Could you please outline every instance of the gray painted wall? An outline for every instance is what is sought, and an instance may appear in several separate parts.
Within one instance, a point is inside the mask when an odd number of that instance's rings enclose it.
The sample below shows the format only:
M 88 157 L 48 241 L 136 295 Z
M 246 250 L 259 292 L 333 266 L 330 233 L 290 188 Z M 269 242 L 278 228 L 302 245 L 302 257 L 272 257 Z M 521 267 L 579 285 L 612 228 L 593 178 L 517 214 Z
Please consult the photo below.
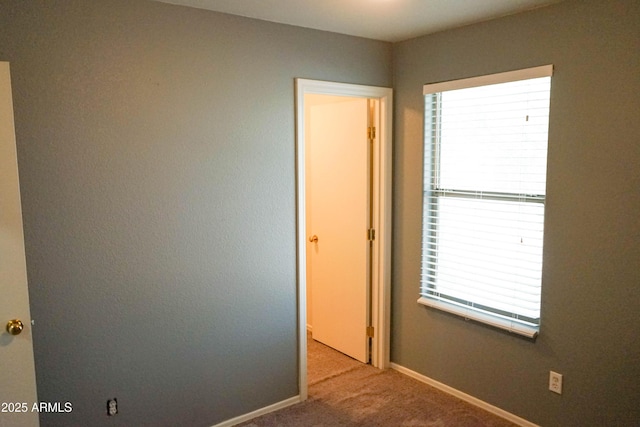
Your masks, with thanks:
M 40 400 L 73 402 L 73 413 L 42 415 L 43 425 L 210 425 L 297 395 L 295 245 L 295 199 L 293 77 L 300 77 L 389 86 L 393 70 L 396 103 L 392 351 L 393 361 L 542 425 L 633 425 L 640 417 L 640 343 L 636 333 L 640 299 L 640 227 L 636 212 L 640 211 L 640 103 L 640 3 L 633 1 L 575 1 L 395 44 L 389 44 L 139 0 L 0 0 L 0 60 L 11 61 L 25 232 Z M 541 337 L 534 343 L 418 306 L 422 159 L 422 84 L 545 64 L 555 64 L 552 92 L 544 282 Z M 562 397 L 546 390 L 550 368 L 566 375 Z M 121 414 L 109 420 L 104 414 L 106 398 L 118 397 Z
M 387 86 L 391 84 L 391 44 L 269 23 L 154 2 L 123 0 L 0 0 L 0 60 L 11 62 L 29 281 L 33 319 L 39 400 L 73 402 L 72 414 L 41 414 L 42 426 L 64 425 L 155 426 L 208 426 L 297 395 L 294 95 L 294 77 Z M 120 415 L 106 418 L 106 399 L 118 397 Z
M 640 347 L 638 328 L 640 308 L 640 119 L 640 2 L 636 1 L 567 1 L 558 5 L 416 39 L 394 45 L 394 82 L 396 110 L 392 332 L 392 356 L 391 360 L 543 426 L 632 426 L 640 420 Z M 422 84 L 510 70 L 551 63 L 555 65 L 551 102 L 541 330 L 539 339 L 534 343 L 418 305 L 422 174 Z M 564 374 L 564 394 L 560 396 L 547 391 L 549 369 Z

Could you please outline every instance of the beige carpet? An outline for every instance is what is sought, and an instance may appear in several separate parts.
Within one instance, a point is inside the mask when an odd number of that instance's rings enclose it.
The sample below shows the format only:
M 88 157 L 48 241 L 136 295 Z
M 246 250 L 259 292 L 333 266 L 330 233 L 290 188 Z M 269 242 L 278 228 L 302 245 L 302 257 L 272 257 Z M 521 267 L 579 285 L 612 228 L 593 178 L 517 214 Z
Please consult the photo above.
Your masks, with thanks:
M 473 427 L 510 427 L 514 424 L 404 375 L 392 370 L 379 370 L 369 365 L 365 365 L 313 340 L 308 339 L 308 364 L 309 400 L 295 405 L 257 418 L 240 425 L 246 427 L 279 426 L 305 427 L 320 426 L 425 426 L 441 427 L 450 426 Z

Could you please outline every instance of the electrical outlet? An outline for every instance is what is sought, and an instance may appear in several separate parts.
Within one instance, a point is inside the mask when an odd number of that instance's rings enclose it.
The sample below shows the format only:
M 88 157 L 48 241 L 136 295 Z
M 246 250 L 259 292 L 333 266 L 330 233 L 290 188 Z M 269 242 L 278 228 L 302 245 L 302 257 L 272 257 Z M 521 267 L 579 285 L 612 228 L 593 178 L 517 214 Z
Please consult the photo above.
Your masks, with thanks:
M 552 371 L 550 371 L 549 380 L 549 390 L 558 394 L 562 394 L 562 381 L 563 377 L 562 374 L 557 373 Z
M 107 401 L 107 415 L 109 416 L 113 416 L 117 414 L 118 412 L 117 404 L 117 400 L 118 399 L 114 398 Z

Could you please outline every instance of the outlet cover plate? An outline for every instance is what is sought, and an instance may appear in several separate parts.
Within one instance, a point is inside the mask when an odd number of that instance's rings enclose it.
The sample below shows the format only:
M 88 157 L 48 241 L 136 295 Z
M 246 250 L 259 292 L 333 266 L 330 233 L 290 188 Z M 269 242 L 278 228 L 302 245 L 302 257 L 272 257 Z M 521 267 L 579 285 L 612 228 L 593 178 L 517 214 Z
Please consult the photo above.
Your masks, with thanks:
M 549 378 L 549 390 L 558 394 L 562 394 L 562 381 L 563 377 L 562 374 L 557 373 L 553 371 L 550 371 Z

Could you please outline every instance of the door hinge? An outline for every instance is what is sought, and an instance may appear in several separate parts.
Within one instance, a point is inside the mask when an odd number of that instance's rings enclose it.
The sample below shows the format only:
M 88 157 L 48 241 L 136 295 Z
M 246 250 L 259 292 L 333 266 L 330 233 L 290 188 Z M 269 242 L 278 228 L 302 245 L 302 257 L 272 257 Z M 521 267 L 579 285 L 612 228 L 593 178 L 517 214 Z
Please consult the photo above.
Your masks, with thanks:
M 368 229 L 368 233 L 367 237 L 369 241 L 374 241 L 375 239 L 375 229 Z
M 368 338 L 373 338 L 374 336 L 374 327 L 372 326 L 368 326 L 366 329 L 366 334 Z
M 376 136 L 376 128 L 372 126 L 371 126 L 367 128 L 367 138 L 370 140 L 374 140 Z

